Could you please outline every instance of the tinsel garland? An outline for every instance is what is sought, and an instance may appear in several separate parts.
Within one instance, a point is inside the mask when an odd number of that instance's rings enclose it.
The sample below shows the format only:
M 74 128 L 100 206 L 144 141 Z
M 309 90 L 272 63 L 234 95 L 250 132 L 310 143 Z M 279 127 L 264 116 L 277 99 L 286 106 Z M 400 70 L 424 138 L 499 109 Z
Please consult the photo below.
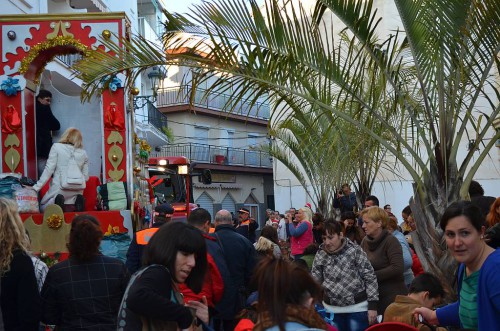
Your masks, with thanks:
M 84 44 L 75 39 L 71 37 L 65 36 L 58 36 L 54 38 L 47 40 L 36 45 L 32 47 L 27 56 L 22 59 L 19 71 L 22 75 L 27 72 L 30 65 L 39 55 L 42 52 L 51 48 L 58 46 L 71 46 L 75 47 L 78 51 L 82 52 L 84 57 L 90 56 L 92 50 Z M 45 65 L 54 59 L 58 54 L 54 54 L 49 58 L 43 66 L 38 69 L 36 73 L 35 80 L 38 81 L 39 76 L 44 71 Z

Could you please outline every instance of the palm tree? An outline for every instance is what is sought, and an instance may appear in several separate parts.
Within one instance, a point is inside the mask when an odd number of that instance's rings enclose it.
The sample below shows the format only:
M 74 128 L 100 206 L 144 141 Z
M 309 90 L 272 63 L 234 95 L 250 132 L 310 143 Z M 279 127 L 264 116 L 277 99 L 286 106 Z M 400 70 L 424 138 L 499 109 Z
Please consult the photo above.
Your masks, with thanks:
M 376 142 L 406 170 L 413 181 L 414 195 L 411 206 L 418 228 L 413 240 L 424 269 L 451 280 L 450 258 L 442 247 L 443 237 L 437 225 L 445 209 L 451 202 L 468 197 L 468 185 L 500 135 L 492 130 L 492 124 L 499 114 L 499 88 L 493 72 L 498 72 L 500 44 L 500 7 L 497 0 L 394 0 L 404 30 L 396 30 L 387 36 L 378 37 L 380 18 L 371 0 L 317 0 L 313 13 L 291 3 L 280 4 L 275 0 L 268 0 L 263 11 L 251 0 L 215 0 L 195 7 L 192 14 L 185 16 L 167 13 L 164 49 L 159 49 L 140 38 L 124 41 L 125 49 L 109 46 L 118 55 L 114 57 L 99 52 L 83 60 L 78 68 L 90 94 L 102 88 L 99 82 L 108 74 L 160 64 L 187 66 L 202 69 L 193 84 L 216 78 L 211 89 L 232 90 L 233 101 L 250 97 L 256 102 L 263 97 L 275 102 L 275 117 L 298 120 L 312 112 L 310 127 L 328 124 L 333 129 L 336 121 L 343 121 Z M 339 36 L 325 19 L 330 13 L 345 25 L 345 35 Z M 459 148 L 470 130 L 475 138 L 464 158 L 459 157 Z M 332 136 L 326 135 L 309 147 L 326 151 Z M 365 93 L 367 84 L 373 84 L 377 93 Z M 367 67 L 375 74 L 367 81 Z

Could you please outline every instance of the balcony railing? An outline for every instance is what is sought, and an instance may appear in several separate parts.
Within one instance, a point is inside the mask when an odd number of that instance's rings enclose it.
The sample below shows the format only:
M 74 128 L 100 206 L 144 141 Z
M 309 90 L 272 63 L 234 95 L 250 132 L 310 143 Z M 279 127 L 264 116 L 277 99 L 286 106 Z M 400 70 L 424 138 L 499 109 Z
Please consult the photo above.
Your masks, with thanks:
M 191 92 L 191 86 L 183 86 L 177 87 L 160 89 L 158 92 L 157 106 L 161 107 L 181 105 L 185 105 L 189 104 L 189 98 L 187 97 Z M 233 99 L 230 94 L 215 93 L 215 92 L 210 93 L 207 98 L 202 98 L 206 90 L 204 89 L 197 89 L 195 92 L 194 105 L 208 109 L 221 111 L 227 103 L 231 103 Z M 268 120 L 270 116 L 270 111 L 269 104 L 258 102 L 253 104 L 248 100 L 241 100 L 236 103 L 233 114 L 248 116 L 261 119 Z
M 247 149 L 242 149 L 227 147 L 190 143 L 185 144 L 174 144 L 162 146 L 160 152 L 152 152 L 152 156 L 156 157 L 167 156 L 185 156 L 192 162 L 207 163 L 225 165 L 232 165 L 254 167 L 272 168 L 272 159 L 268 153 L 257 150 Z
M 160 112 L 150 100 L 153 97 L 149 96 L 140 96 L 134 98 L 134 105 L 138 110 L 143 108 L 145 105 L 147 108 L 147 115 L 140 111 L 136 111 L 135 115 L 136 119 L 143 123 L 150 124 L 156 128 L 161 132 L 165 132 L 162 130 L 168 128 L 168 123 L 167 116 Z
M 80 54 L 67 54 L 65 55 L 57 55 L 56 58 L 58 59 L 69 67 L 72 67 L 73 64 L 78 61 L 82 59 L 82 55 Z

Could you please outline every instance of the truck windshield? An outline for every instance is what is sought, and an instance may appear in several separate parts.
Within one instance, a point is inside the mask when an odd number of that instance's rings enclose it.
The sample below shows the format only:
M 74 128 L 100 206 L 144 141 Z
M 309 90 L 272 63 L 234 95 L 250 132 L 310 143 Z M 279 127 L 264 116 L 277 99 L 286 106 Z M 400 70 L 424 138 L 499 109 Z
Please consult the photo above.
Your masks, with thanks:
M 185 202 L 186 192 L 184 178 L 181 176 L 173 173 L 161 172 L 153 170 L 149 171 L 150 178 L 157 177 L 157 178 L 154 182 L 161 179 L 162 180 L 159 184 L 154 187 L 155 196 L 158 200 L 159 203 L 164 203 Z

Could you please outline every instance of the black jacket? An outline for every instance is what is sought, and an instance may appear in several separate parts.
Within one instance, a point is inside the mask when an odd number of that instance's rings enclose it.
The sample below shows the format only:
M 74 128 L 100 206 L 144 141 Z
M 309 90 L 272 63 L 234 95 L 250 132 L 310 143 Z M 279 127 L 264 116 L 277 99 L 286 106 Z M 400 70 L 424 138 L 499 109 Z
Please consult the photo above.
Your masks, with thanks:
M 29 331 L 38 330 L 41 313 L 41 302 L 36 278 L 32 260 L 28 255 L 20 250 L 13 251 L 13 258 L 10 264 L 10 270 L 1 277 L 1 303 L 0 307 L 2 312 L 5 331 Z
M 153 320 L 172 321 L 177 323 L 180 329 L 186 329 L 193 323 L 193 317 L 190 308 L 187 307 L 172 300 L 173 291 L 171 274 L 166 267 L 158 265 L 152 265 L 141 270 L 142 274 L 135 274 L 132 278 L 129 290 L 120 309 L 120 314 L 118 317 L 118 324 L 122 330 L 130 331 L 143 330 L 142 317 Z M 123 309 L 126 314 L 121 314 Z
M 102 255 L 98 255 L 91 262 L 79 262 L 71 258 L 57 264 L 50 268 L 41 292 L 43 306 L 42 321 L 50 325 L 57 325 L 57 330 L 81 330 L 101 330 L 116 330 L 116 319 L 121 301 L 129 279 L 129 275 L 125 266 L 120 260 Z
M 37 156 L 44 158 L 48 158 L 50 150 L 52 146 L 52 140 L 51 131 L 56 131 L 60 129 L 60 123 L 57 119 L 53 114 L 51 110 L 50 106 L 41 104 L 37 99 L 36 106 L 36 134 Z

